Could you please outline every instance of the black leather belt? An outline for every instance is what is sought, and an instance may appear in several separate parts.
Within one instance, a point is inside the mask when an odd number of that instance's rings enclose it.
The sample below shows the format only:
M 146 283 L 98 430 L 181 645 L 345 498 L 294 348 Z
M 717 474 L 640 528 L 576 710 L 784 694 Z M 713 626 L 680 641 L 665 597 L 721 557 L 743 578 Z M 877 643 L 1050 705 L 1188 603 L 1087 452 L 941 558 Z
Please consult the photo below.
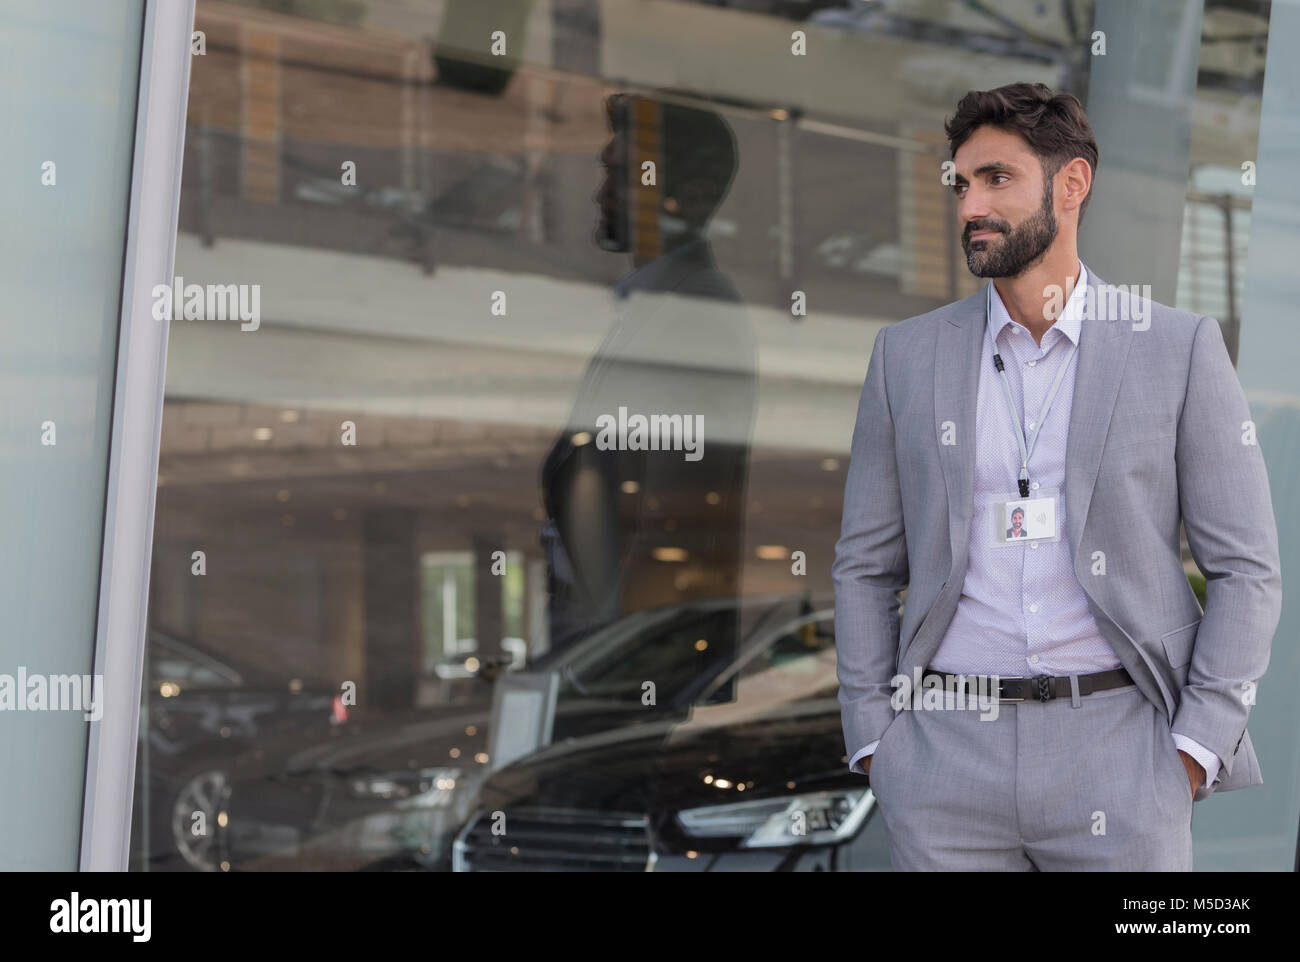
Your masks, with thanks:
M 1048 701 L 1058 697 L 1067 698 L 1072 696 L 1070 676 L 1037 675 L 1032 677 L 1016 676 L 997 676 L 998 702 Z M 982 676 L 947 673 L 926 669 L 922 680 L 930 676 L 936 676 L 941 679 L 944 691 L 964 691 L 968 697 L 975 697 L 978 692 L 991 692 L 994 676 Z M 1079 692 L 1081 696 L 1100 691 L 1135 684 L 1125 668 L 1110 670 L 1077 676 Z M 976 683 L 975 691 L 970 688 L 972 682 Z

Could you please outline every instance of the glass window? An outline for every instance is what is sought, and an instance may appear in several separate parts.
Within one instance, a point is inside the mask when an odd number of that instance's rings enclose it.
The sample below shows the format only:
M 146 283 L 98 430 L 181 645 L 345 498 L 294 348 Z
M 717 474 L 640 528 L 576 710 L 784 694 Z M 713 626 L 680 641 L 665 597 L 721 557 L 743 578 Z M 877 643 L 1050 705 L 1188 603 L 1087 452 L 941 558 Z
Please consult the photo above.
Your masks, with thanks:
M 964 92 L 1024 79 L 1079 95 L 1101 140 L 1101 162 L 1081 244 L 1085 262 L 1112 283 L 1151 283 L 1155 299 L 1216 317 L 1258 403 L 1269 458 L 1285 457 L 1290 340 L 1264 318 L 1288 316 L 1265 292 L 1296 225 L 1270 222 L 1265 245 L 1245 162 L 1286 153 L 1285 79 L 1270 103 L 1280 5 L 1222 0 L 1150 3 L 918 0 L 711 3 L 682 0 L 378 0 L 329 4 L 197 0 L 207 53 L 194 58 L 175 274 L 202 294 L 171 323 L 151 587 L 151 626 L 269 680 L 276 693 L 250 727 L 225 723 L 243 708 L 216 697 L 205 703 L 214 726 L 175 740 L 183 699 L 155 701 L 141 745 L 138 863 L 156 868 L 448 867 L 486 855 L 472 813 L 503 784 L 537 776 L 539 811 L 556 799 L 620 839 L 609 851 L 565 851 L 573 832 L 530 810 L 547 845 L 528 865 L 647 866 L 645 822 L 673 812 L 608 810 L 650 766 L 692 798 L 708 774 L 762 798 L 803 796 L 801 778 L 842 772 L 816 804 L 836 833 L 790 851 L 748 850 L 749 866 L 879 866 L 879 827 L 867 842 L 867 780 L 849 771 L 835 694 L 830 577 L 858 399 L 877 332 L 980 289 L 965 263 L 952 193 L 943 183 L 944 122 Z M 1294 721 L 1260 705 L 1266 786 L 1197 806 L 1197 867 L 1214 869 L 1251 850 L 1251 868 L 1273 868 L 1295 855 Z M 503 716 L 535 750 L 498 769 L 488 747 Z M 195 842 L 191 806 L 204 785 L 220 784 L 217 828 Z M 1239 805 L 1269 808 L 1268 845 L 1245 844 L 1247 819 L 1210 817 Z M 1285 687 L 1300 669 L 1279 651 L 1267 684 Z M 765 714 L 798 713 L 796 726 L 749 725 Z M 656 682 L 658 714 L 641 702 L 644 681 Z M 686 849 L 655 852 L 661 870 Z

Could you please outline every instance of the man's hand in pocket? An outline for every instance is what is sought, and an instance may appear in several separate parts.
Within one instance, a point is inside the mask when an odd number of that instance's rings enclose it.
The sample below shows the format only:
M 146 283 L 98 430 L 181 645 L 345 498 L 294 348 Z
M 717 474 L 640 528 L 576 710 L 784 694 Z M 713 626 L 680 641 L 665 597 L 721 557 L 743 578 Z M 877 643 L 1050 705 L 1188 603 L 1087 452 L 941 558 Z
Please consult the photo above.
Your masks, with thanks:
M 1180 749 L 1178 753 L 1186 770 L 1193 796 L 1205 780 L 1206 773 L 1203 767 L 1191 756 L 1186 752 Z M 863 762 L 869 762 L 869 757 Z

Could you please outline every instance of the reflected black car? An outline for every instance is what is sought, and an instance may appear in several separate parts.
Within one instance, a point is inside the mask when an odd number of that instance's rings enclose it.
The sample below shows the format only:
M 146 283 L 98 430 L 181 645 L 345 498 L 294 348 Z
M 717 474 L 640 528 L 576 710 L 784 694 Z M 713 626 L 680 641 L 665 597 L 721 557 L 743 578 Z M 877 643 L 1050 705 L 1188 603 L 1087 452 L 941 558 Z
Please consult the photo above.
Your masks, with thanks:
M 882 822 L 866 777 L 847 770 L 835 662 L 833 613 L 828 607 L 795 618 L 758 650 L 747 650 L 711 688 L 736 681 L 734 702 L 696 705 L 688 720 L 625 728 L 599 736 L 561 742 L 501 769 L 482 784 L 471 815 L 454 843 L 453 868 L 458 871 L 886 871 L 891 867 Z
M 336 733 L 349 716 L 338 692 L 307 679 L 279 680 L 232 662 L 196 645 L 153 630 L 148 636 L 146 682 L 141 713 L 143 734 L 137 761 L 133 855 L 137 861 L 133 868 L 210 870 L 218 867 L 215 850 L 223 799 L 227 797 L 237 760 L 256 745 L 275 743 L 314 744 Z
M 450 869 L 453 834 L 464 823 L 478 785 L 491 771 L 491 687 L 485 684 L 482 703 L 448 706 L 352 724 L 351 735 L 284 756 L 263 750 L 261 760 L 244 759 L 228 797 L 217 840 L 222 860 L 236 870 L 277 869 Z M 549 739 L 561 744 L 585 737 L 603 737 L 611 731 L 685 720 L 696 702 L 730 698 L 731 682 L 723 678 L 736 663 L 737 653 L 765 647 L 774 631 L 813 603 L 800 596 L 701 601 L 634 612 L 567 649 L 546 655 L 528 666 L 529 673 L 557 676 L 556 706 Z M 657 698 L 654 707 L 644 705 L 644 679 L 656 680 Z M 733 638 L 735 643 L 710 645 L 708 639 Z

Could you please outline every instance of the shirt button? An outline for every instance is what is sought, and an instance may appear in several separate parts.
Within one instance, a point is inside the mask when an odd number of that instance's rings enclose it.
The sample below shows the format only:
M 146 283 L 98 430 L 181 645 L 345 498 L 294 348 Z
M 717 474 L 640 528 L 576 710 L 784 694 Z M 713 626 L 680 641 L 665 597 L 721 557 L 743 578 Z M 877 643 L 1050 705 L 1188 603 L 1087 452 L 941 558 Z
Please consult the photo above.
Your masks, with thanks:
M 1037 360 L 1030 360 L 1027 362 L 1028 366 L 1035 366 L 1037 362 L 1035 361 Z
M 1028 660 L 1030 664 L 1038 665 L 1039 660 L 1039 656 L 1035 655 L 1031 655 Z
M 1031 543 L 1030 548 L 1033 549 L 1037 549 L 1038 547 L 1038 541 L 1037 543 L 1036 541 Z
M 1034 421 L 1029 421 L 1027 426 L 1031 429 L 1034 428 L 1036 422 Z
M 1035 482 L 1031 483 L 1031 488 L 1033 489 L 1037 489 L 1039 488 L 1039 484 L 1038 482 Z
M 1037 612 L 1038 608 L 1038 604 L 1030 604 L 1029 608 L 1030 613 Z

